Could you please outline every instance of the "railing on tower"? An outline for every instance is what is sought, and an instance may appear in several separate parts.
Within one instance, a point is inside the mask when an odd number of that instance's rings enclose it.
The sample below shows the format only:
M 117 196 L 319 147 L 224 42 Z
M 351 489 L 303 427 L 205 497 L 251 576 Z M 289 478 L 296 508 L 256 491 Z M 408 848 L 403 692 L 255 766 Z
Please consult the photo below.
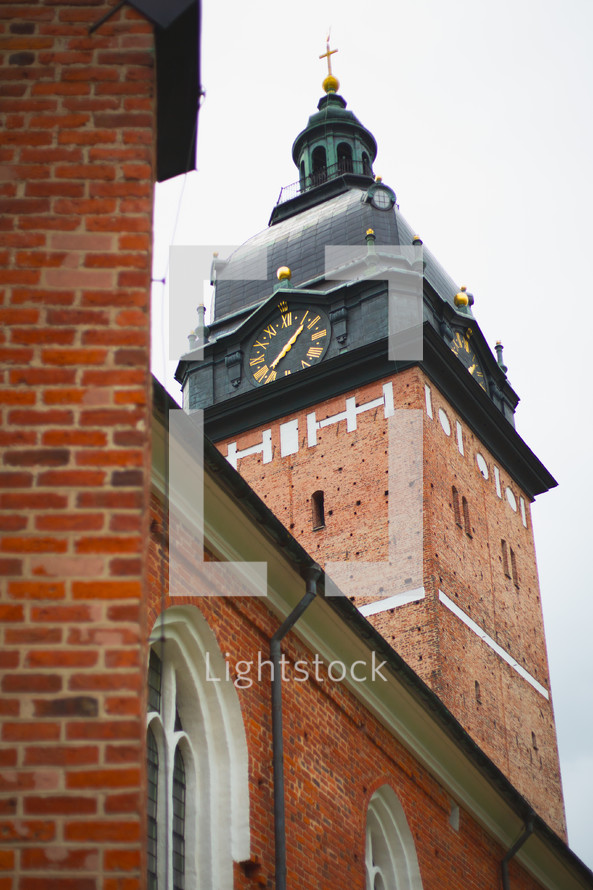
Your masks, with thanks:
M 349 158 L 342 158 L 338 163 L 328 167 L 321 167 L 303 179 L 281 188 L 277 204 L 283 203 L 330 180 L 338 178 L 344 174 L 351 173 L 372 177 L 373 175 L 370 165 L 365 161 L 356 161 Z

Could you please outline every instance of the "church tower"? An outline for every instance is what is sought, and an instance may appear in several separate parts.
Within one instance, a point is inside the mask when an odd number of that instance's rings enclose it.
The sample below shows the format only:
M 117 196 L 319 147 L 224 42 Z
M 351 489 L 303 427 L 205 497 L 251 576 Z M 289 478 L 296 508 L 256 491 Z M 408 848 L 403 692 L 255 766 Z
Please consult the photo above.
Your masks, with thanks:
M 341 589 L 440 698 L 473 739 L 558 834 L 566 836 L 559 767 L 530 509 L 533 499 L 557 483 L 515 430 L 514 412 L 519 399 L 508 381 L 500 343 L 491 351 L 474 316 L 473 297 L 452 280 L 401 216 L 394 191 L 373 175 L 376 141 L 348 108 L 330 68 L 318 108 L 292 146 L 299 181 L 283 190 L 267 227 L 224 260 L 214 261 L 215 302 L 201 359 L 190 352 L 181 359 L 177 372 L 186 411 L 205 410 L 206 433 Z

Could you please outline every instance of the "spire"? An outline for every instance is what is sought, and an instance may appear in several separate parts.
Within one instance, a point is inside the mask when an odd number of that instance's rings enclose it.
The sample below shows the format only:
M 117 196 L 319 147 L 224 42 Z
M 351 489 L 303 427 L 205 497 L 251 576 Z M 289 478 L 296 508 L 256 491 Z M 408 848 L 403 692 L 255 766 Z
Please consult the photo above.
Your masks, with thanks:
M 324 94 L 318 104 L 318 112 L 311 116 L 306 127 L 297 137 L 293 145 L 292 154 L 300 175 L 300 192 L 306 191 L 344 174 L 355 174 L 373 180 L 372 165 L 378 152 L 374 137 L 346 107 L 346 101 L 337 92 L 340 83 L 332 71 L 331 56 L 339 50 L 330 49 L 329 34 L 326 41 L 326 51 L 318 57 L 327 60 L 328 73 L 323 82 Z

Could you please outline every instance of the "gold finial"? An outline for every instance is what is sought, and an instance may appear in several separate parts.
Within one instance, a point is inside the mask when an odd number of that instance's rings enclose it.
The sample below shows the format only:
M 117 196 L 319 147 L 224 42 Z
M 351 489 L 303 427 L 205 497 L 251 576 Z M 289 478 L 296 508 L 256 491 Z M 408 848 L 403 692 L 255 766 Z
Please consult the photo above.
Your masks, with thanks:
M 377 176 L 379 175 L 375 176 L 375 182 L 380 183 L 382 182 L 382 176 Z
M 423 242 L 419 235 L 415 235 L 413 239 L 412 244 L 416 246 L 419 246 L 423 245 Z
M 366 235 L 373 235 L 375 234 L 373 229 L 371 228 L 370 228 L 366 231 Z
M 326 42 L 326 52 L 319 56 L 320 59 L 327 58 L 328 70 L 328 76 L 323 80 L 322 87 L 326 93 L 336 93 L 339 87 L 339 80 L 333 75 L 331 65 L 331 55 L 337 53 L 338 49 L 330 50 L 330 35 L 328 34 Z
M 469 303 L 469 298 L 466 292 L 467 289 L 466 286 L 462 286 L 459 292 L 454 296 L 454 302 L 455 306 L 460 307 L 467 307 Z
M 286 280 L 290 280 L 291 276 L 291 271 L 289 267 L 285 266 L 280 266 L 276 273 L 277 279 L 280 281 Z

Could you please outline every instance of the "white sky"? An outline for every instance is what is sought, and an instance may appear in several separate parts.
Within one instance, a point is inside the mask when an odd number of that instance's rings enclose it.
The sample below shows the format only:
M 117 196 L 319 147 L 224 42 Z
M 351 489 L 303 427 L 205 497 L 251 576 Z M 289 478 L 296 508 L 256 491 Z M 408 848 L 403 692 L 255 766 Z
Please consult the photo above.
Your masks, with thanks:
M 291 144 L 316 108 L 327 63 L 319 60 L 330 24 L 334 71 L 349 107 L 376 138 L 380 150 L 373 169 L 396 191 L 401 211 L 448 272 L 475 295 L 474 314 L 491 346 L 501 338 L 510 381 L 522 399 L 516 417 L 518 431 L 558 480 L 559 488 L 537 499 L 533 512 L 570 841 L 576 853 L 593 869 L 593 648 L 590 641 L 593 618 L 593 585 L 590 567 L 592 483 L 592 412 L 587 394 L 590 360 L 584 339 L 593 328 L 588 262 L 593 240 L 593 112 L 593 2 L 582 0 L 499 0 L 495 5 L 468 0 L 419 0 L 415 3 L 307 0 L 292 4 L 269 0 L 204 2 L 202 41 L 202 82 L 207 94 L 199 116 L 198 171 L 157 188 L 154 278 L 166 277 L 168 244 L 210 245 L 226 256 L 225 245 L 239 244 L 266 226 L 281 187 L 299 178 L 291 158 Z M 154 372 L 163 379 L 166 317 L 161 286 L 156 285 L 154 312 Z M 195 326 L 197 317 L 191 311 L 180 322 L 186 332 Z M 170 377 L 174 359 L 165 374 L 170 391 L 179 392 Z

